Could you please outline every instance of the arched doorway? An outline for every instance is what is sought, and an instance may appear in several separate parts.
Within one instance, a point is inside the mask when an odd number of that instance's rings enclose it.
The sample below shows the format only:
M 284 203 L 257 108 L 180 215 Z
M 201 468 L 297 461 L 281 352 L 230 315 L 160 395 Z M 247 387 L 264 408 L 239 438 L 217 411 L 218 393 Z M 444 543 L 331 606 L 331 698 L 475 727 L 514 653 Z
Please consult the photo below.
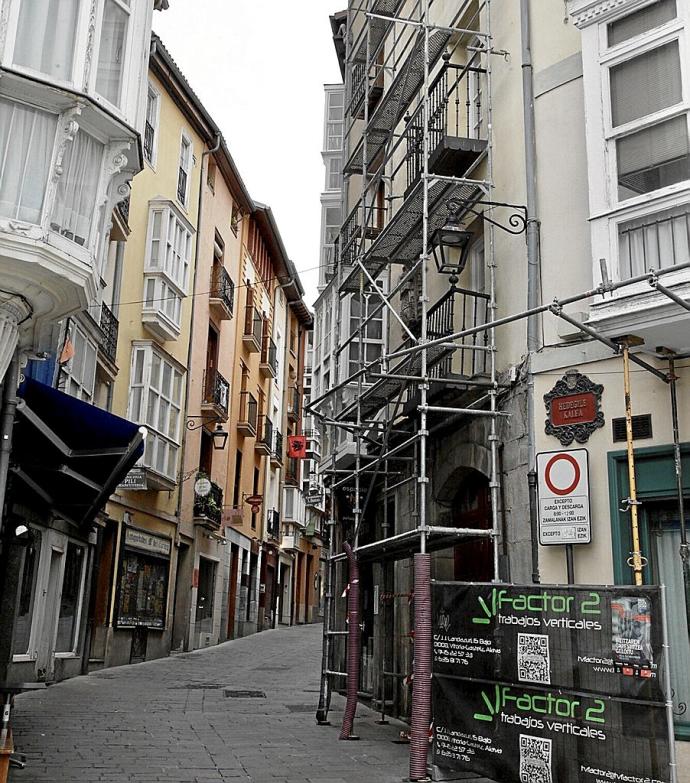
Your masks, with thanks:
M 463 476 L 452 503 L 451 512 L 452 526 L 460 528 L 490 529 L 492 523 L 491 500 L 488 478 L 478 471 L 469 468 Z M 463 540 L 454 547 L 454 578 L 458 581 L 491 581 L 493 577 L 493 554 L 491 538 L 487 536 Z

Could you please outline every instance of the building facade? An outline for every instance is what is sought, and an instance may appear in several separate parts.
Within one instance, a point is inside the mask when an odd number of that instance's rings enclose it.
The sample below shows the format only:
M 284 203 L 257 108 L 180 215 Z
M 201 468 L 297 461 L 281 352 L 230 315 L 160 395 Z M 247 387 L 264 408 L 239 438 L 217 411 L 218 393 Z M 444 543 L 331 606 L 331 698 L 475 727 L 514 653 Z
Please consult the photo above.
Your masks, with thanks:
M 320 414 L 340 419 L 330 437 L 343 439 L 362 420 L 370 427 L 355 446 L 360 456 L 350 476 L 333 475 L 330 494 L 338 555 L 344 539 L 363 547 L 361 691 L 393 703 L 394 714 L 409 718 L 413 697 L 410 595 L 413 588 L 412 547 L 398 542 L 418 539 L 421 526 L 431 527 L 432 576 L 439 579 L 559 583 L 633 584 L 630 494 L 625 438 L 624 343 L 638 363 L 631 382 L 640 512 L 642 579 L 649 584 L 666 583 L 671 614 L 672 680 L 679 769 L 687 768 L 686 676 L 688 645 L 682 563 L 683 507 L 688 491 L 686 461 L 690 424 L 682 413 L 687 383 L 688 320 L 687 217 L 690 180 L 686 91 L 687 4 L 670 0 L 570 1 L 564 4 L 439 2 L 431 10 L 428 53 L 429 79 L 425 86 L 424 34 L 401 18 L 420 15 L 411 2 L 372 2 L 377 24 L 350 3 L 345 55 L 343 224 L 338 238 L 335 277 L 341 298 L 387 294 L 385 332 L 388 357 L 382 364 L 358 355 L 346 373 L 341 359 L 336 376 L 358 384 L 358 401 L 347 402 L 330 375 L 331 395 L 319 405 Z M 592 542 L 573 546 L 573 572 L 569 572 L 565 547 L 541 545 L 528 483 L 539 453 L 578 447 L 589 452 Z M 567 421 L 552 421 L 551 400 L 570 394 L 593 394 L 600 399 L 589 428 L 567 432 Z M 335 339 L 342 356 L 352 334 L 365 337 L 369 310 Z M 327 334 L 333 323 L 324 307 L 317 307 L 316 336 Z M 462 241 L 462 254 L 439 253 L 448 233 Z M 344 628 L 345 601 L 335 601 L 332 628 Z M 332 643 L 332 669 L 344 671 L 344 648 Z M 332 565 L 339 596 L 348 574 L 339 560 Z M 450 544 L 440 530 L 477 531 Z M 672 393 L 677 395 L 679 414 L 675 444 Z M 419 341 L 437 341 L 419 362 Z M 379 669 L 399 673 L 398 681 L 380 679 Z M 501 328 L 486 328 L 487 322 L 511 316 Z M 395 536 L 382 556 L 379 541 Z

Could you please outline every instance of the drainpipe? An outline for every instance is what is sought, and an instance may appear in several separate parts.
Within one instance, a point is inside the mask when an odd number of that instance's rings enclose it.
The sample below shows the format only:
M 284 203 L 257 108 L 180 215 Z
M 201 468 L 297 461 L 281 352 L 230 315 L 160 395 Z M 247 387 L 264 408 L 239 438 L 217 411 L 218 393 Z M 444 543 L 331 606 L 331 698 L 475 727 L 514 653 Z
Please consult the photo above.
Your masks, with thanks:
M 538 307 L 540 262 L 539 253 L 539 230 L 536 177 L 536 140 L 532 57 L 531 50 L 530 0 L 520 0 L 521 46 L 521 58 L 523 93 L 523 108 L 527 219 L 526 237 L 527 247 L 527 308 L 531 309 Z M 536 430 L 534 377 L 532 364 L 534 355 L 539 349 L 539 316 L 533 314 L 528 317 L 527 326 L 527 400 L 528 448 L 528 471 L 534 470 L 536 458 Z M 538 559 L 538 545 L 532 528 L 532 560 Z M 538 562 L 532 562 L 532 574 L 538 573 Z
M 360 738 L 353 733 L 354 720 L 357 706 L 360 672 L 361 638 L 360 611 L 360 585 L 359 564 L 356 556 L 349 542 L 343 542 L 343 548 L 347 556 L 349 571 L 349 577 L 347 601 L 347 653 L 346 670 L 347 674 L 346 691 L 346 703 L 341 731 L 339 736 L 339 740 L 355 740 Z
M 195 243 L 195 260 L 192 287 L 192 293 L 196 292 L 199 262 L 199 253 L 201 241 L 201 220 L 203 203 L 204 183 L 204 161 L 206 157 L 218 151 L 221 144 L 221 136 L 218 132 L 214 147 L 202 152 L 200 172 L 200 180 L 197 210 L 197 227 Z M 190 333 L 187 356 L 187 370 L 185 386 L 185 411 L 188 411 L 191 377 L 191 363 L 193 351 L 195 327 L 194 313 L 196 302 L 196 297 L 192 296 L 192 309 L 190 317 Z M 176 509 L 176 515 L 178 522 L 177 541 L 179 545 L 179 526 L 181 517 L 183 490 L 183 478 L 187 440 L 187 428 L 182 427 L 182 442 L 180 448 L 180 483 L 178 493 Z M 183 641 L 184 650 L 188 649 L 189 641 L 186 637 Z M 175 620 L 173 612 L 173 627 L 172 638 L 174 639 L 175 630 L 174 626 Z M 185 638 L 189 627 L 185 622 Z M 152 42 L 152 49 L 155 50 L 155 42 Z

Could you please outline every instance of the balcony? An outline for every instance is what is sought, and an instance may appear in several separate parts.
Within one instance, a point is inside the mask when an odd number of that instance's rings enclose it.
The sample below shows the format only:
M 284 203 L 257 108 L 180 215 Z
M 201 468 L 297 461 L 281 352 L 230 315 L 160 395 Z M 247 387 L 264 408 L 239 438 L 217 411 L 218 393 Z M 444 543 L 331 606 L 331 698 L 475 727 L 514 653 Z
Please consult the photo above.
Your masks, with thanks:
M 229 383 L 216 369 L 208 369 L 204 372 L 203 385 L 202 409 L 211 412 L 219 417 L 223 421 L 227 421 L 229 413 Z
M 203 496 L 195 493 L 193 513 L 195 524 L 200 524 L 211 530 L 218 531 L 221 526 L 223 507 L 223 491 L 221 487 L 213 482 L 211 482 L 211 489 L 208 495 Z
M 289 419 L 295 422 L 299 420 L 300 410 L 300 390 L 296 387 L 292 387 L 288 389 L 288 395 L 287 414 Z
M 283 463 L 283 445 L 284 441 L 282 433 L 276 429 L 273 430 L 273 442 L 270 457 L 271 465 L 275 467 L 282 467 Z
M 214 263 L 211 276 L 210 286 L 209 305 L 212 313 L 220 320 L 228 320 L 233 317 L 234 309 L 234 297 L 235 285 L 225 268 L 220 264 Z
M 268 511 L 266 532 L 267 532 L 268 537 L 277 541 L 280 539 L 280 515 L 278 510 L 274 509 Z
M 153 161 L 153 152 L 155 131 L 153 127 L 147 119 L 145 125 L 143 143 L 144 158 L 151 164 Z
M 278 369 L 277 348 L 275 343 L 268 335 L 264 334 L 262 344 L 261 358 L 259 368 L 264 377 L 276 378 Z
M 300 547 L 301 535 L 299 531 L 293 528 L 291 532 L 282 534 L 281 548 L 285 551 L 298 551 Z
M 315 429 L 311 429 L 304 432 L 306 439 L 306 454 L 307 458 L 312 459 L 319 460 L 321 455 L 321 435 L 319 430 Z
M 179 202 L 182 204 L 186 204 L 187 188 L 187 173 L 181 166 L 178 171 L 177 197 Z
M 270 455 L 272 451 L 273 441 L 273 425 L 270 419 L 264 413 L 258 417 L 258 432 L 255 443 L 255 450 L 262 455 Z
M 103 333 L 103 339 L 100 348 L 105 357 L 115 365 L 116 359 L 119 324 L 118 320 L 110 309 L 104 302 L 101 307 L 100 326 Z
M 258 406 L 257 399 L 249 392 L 245 391 L 240 393 L 240 408 L 237 426 L 238 432 L 246 436 L 256 436 L 257 430 Z
M 242 337 L 245 348 L 251 353 L 257 353 L 261 351 L 262 346 L 263 318 L 261 314 L 253 305 L 249 304 L 245 308 L 244 328 Z
M 285 467 L 285 484 L 293 486 L 297 486 L 299 483 L 299 466 L 300 460 L 293 458 L 288 458 Z

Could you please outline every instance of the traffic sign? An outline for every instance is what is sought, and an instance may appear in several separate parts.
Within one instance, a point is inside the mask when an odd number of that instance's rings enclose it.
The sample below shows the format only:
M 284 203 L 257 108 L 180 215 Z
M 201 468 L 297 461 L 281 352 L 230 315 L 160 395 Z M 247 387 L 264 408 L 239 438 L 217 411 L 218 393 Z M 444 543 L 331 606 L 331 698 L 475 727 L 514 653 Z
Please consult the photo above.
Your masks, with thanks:
M 541 545 L 588 544 L 591 540 L 591 521 L 589 487 L 588 454 L 586 448 L 567 451 L 544 452 L 537 455 L 538 489 L 539 500 L 538 505 L 539 537 Z

